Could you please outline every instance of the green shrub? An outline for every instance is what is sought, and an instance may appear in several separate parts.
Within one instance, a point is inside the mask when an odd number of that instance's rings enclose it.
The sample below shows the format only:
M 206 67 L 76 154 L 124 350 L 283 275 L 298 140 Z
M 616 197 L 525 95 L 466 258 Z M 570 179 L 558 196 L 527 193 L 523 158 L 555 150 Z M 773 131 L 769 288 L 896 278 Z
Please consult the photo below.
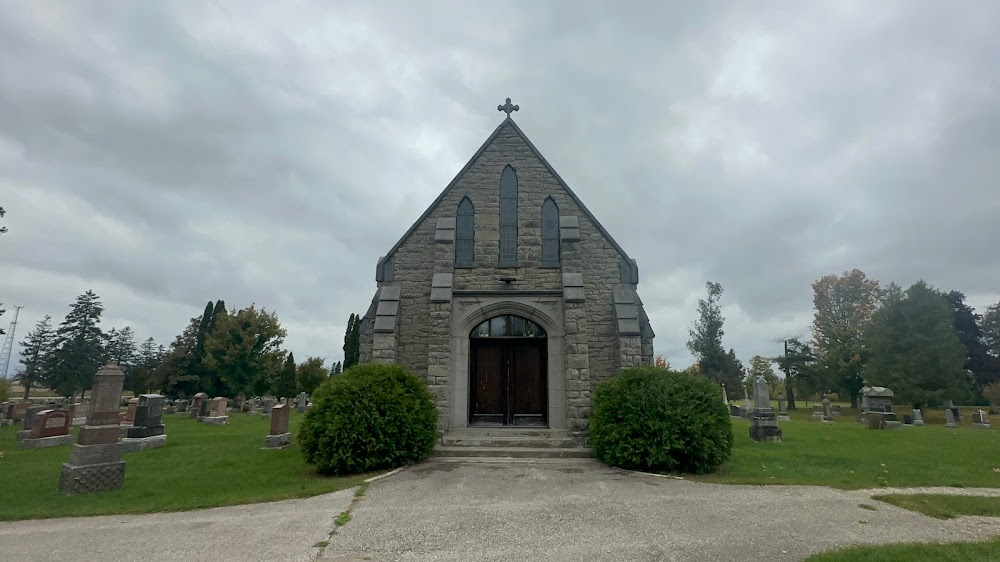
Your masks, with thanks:
M 306 461 L 323 474 L 343 475 L 399 467 L 425 458 L 432 451 L 436 438 L 437 412 L 432 398 L 424 383 L 399 365 L 369 363 L 356 365 L 323 383 L 313 394 L 313 405 L 307 412 L 300 426 L 298 440 Z
M 628 469 L 660 473 L 707 473 L 715 470 L 729 458 L 734 440 L 729 414 L 722 400 L 720 388 L 703 376 L 671 371 L 655 367 L 636 367 L 622 370 L 617 376 L 596 385 L 590 418 L 590 443 L 596 458 L 609 465 Z

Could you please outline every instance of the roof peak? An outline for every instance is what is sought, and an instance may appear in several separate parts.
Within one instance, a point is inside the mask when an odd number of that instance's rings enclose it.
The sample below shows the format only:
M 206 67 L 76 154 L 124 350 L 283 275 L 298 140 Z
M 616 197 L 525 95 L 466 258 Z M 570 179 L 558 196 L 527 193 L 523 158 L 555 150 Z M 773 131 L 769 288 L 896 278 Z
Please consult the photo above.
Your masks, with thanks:
M 511 105 L 511 98 L 507 96 L 505 104 L 497 106 L 498 111 L 504 112 L 507 114 L 507 118 L 510 118 L 512 112 L 519 110 L 519 105 Z

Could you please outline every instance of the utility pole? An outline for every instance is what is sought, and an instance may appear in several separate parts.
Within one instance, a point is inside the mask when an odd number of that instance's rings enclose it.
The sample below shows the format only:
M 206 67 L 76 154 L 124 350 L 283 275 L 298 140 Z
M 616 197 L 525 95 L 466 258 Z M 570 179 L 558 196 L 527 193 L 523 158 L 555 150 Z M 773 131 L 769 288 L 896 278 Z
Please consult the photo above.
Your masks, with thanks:
M 14 338 L 19 312 L 24 306 L 14 306 L 14 316 L 2 348 L 0 348 L 0 367 L 2 367 L 2 371 L 0 371 L 0 378 L 6 379 L 13 345 Z

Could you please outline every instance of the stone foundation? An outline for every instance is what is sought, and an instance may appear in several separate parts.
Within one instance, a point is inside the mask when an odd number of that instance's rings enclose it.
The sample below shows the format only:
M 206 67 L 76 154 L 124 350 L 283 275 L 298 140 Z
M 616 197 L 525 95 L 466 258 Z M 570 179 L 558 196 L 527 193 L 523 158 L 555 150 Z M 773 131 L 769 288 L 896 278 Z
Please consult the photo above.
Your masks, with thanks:
M 75 436 L 69 435 L 62 435 L 60 436 L 56 436 L 31 439 L 33 438 L 25 438 L 20 441 L 20 445 L 22 449 L 33 449 L 54 447 L 72 444 Z
M 120 489 L 124 483 L 125 471 L 125 462 L 112 462 L 110 463 L 79 466 L 67 463 L 63 464 L 59 485 L 60 492 L 67 494 L 78 494 Z
M 291 444 L 292 440 L 292 436 L 291 433 L 282 433 L 284 434 L 272 435 L 266 435 L 264 449 L 272 449 L 283 448 Z
M 206 425 L 226 425 L 230 422 L 228 416 L 213 416 L 211 417 L 205 417 L 203 420 Z
M 121 443 L 126 452 L 137 452 L 149 449 L 157 448 L 165 446 L 167 439 L 166 435 L 161 434 L 153 436 L 140 438 L 123 438 Z
M 754 441 L 758 442 L 773 441 L 781 442 L 783 433 L 777 423 L 777 418 L 773 412 L 759 411 L 755 411 L 751 417 L 750 438 Z

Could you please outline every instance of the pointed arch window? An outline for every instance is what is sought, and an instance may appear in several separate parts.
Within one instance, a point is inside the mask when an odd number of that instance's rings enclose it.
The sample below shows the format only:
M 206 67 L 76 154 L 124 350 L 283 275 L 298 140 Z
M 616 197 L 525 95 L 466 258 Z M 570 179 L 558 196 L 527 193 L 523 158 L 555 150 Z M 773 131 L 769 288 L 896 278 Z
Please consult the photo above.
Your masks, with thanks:
M 508 164 L 503 171 L 500 184 L 500 229 L 499 266 L 517 266 L 517 253 L 518 217 L 517 200 L 518 182 L 515 169 Z
M 558 267 L 560 264 L 560 238 L 559 213 L 558 206 L 550 196 L 544 201 L 541 211 L 542 258 L 542 267 Z
M 455 265 L 458 267 L 473 267 L 474 263 L 475 228 L 475 210 L 471 201 L 468 197 L 464 197 L 458 207 L 456 217 L 455 246 Z

